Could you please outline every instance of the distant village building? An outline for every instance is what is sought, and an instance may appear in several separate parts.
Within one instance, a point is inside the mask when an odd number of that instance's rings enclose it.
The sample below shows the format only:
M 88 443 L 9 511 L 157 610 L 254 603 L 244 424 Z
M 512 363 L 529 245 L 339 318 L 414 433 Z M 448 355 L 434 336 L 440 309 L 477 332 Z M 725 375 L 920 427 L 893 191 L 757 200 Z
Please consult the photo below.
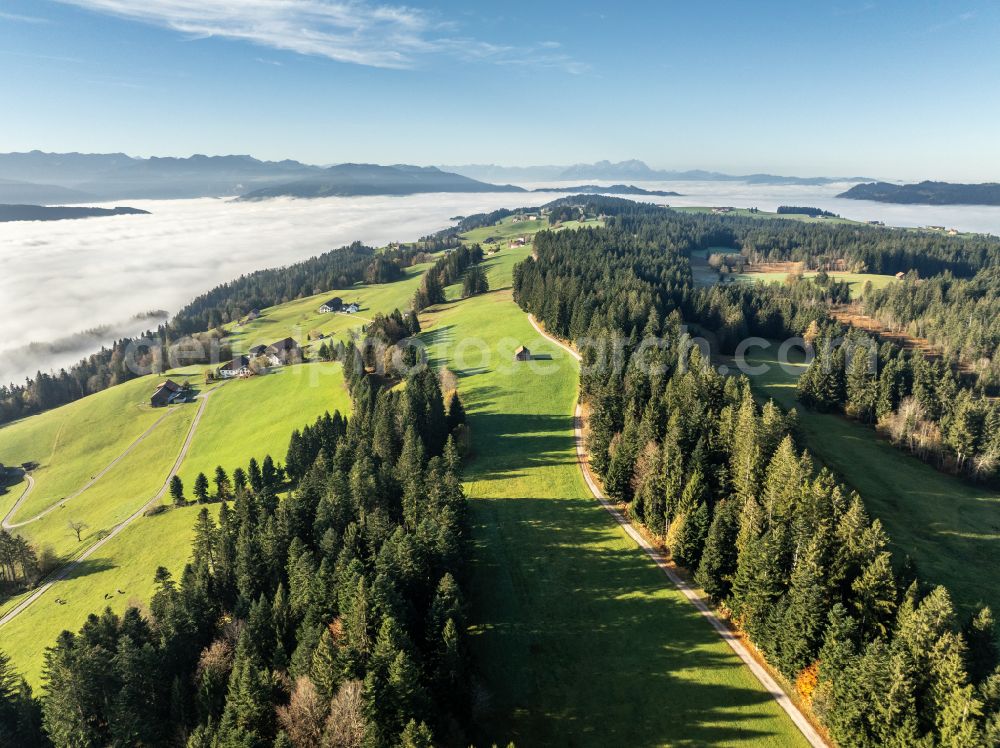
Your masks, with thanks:
M 152 407 L 163 407 L 184 398 L 185 394 L 180 386 L 171 380 L 165 380 L 157 385 L 155 390 L 150 399 L 150 403 Z
M 526 347 L 522 345 L 517 348 L 514 353 L 514 361 L 526 361 L 531 360 L 531 354 L 530 350 Z
M 319 312 L 324 313 L 340 312 L 343 307 L 343 300 L 339 297 L 333 297 L 319 307 Z
M 230 361 L 219 366 L 217 370 L 217 377 L 221 379 L 226 379 L 251 376 L 252 372 L 249 366 L 249 360 L 247 356 L 236 356 Z
M 878 220 L 870 220 L 867 222 L 869 225 L 876 226 L 885 226 L 885 222 Z
M 511 240 L 511 247 L 518 247 L 526 245 L 526 237 L 520 236 Z
M 735 209 L 726 205 L 722 207 L 716 207 L 712 208 L 712 214 L 722 214 L 731 212 Z

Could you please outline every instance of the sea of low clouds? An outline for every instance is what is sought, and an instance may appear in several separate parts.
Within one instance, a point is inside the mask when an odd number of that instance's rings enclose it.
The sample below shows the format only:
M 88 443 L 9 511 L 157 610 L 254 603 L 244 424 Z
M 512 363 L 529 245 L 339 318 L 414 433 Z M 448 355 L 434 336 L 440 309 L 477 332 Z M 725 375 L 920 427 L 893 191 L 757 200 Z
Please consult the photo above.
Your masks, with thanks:
M 126 202 L 153 214 L 45 222 L 0 223 L 0 381 L 19 381 L 37 371 L 66 366 L 117 337 L 137 333 L 155 325 L 159 318 L 135 318 L 156 309 L 173 313 L 197 295 L 222 282 L 257 269 L 285 265 L 358 240 L 373 245 L 414 239 L 450 225 L 450 217 L 508 207 L 538 205 L 560 196 L 550 193 L 429 194 L 404 197 L 367 197 L 300 200 L 281 198 L 258 202 L 209 199 Z M 944 225 L 962 230 L 1000 234 L 1000 208 L 960 206 L 904 206 L 835 198 L 847 185 L 777 186 L 711 182 L 642 183 L 645 187 L 682 192 L 683 197 L 637 198 L 672 205 L 728 205 L 773 210 L 780 204 L 816 206 L 858 220 L 879 220 L 898 226 Z

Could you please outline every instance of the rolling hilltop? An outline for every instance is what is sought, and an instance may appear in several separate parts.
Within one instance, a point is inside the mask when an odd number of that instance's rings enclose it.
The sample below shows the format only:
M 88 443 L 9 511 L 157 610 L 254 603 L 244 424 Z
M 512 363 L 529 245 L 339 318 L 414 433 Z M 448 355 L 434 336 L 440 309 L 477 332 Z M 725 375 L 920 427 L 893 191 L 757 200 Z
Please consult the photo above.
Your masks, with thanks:
M 303 198 L 368 195 L 405 195 L 432 192 L 524 192 L 523 188 L 507 185 L 494 185 L 431 167 L 404 165 L 383 166 L 372 164 L 341 164 L 330 167 L 315 175 L 289 183 L 260 189 L 245 194 L 241 199 L 250 200 L 281 196 L 287 196 Z
M 952 205 L 1000 205 L 1000 183 L 965 184 L 929 181 L 924 181 L 916 184 L 899 185 L 883 182 L 876 182 L 856 185 L 837 196 L 843 198 L 905 204 Z
M 103 208 L 91 207 L 51 207 L 35 205 L 10 205 L 0 204 L 0 222 L 27 221 L 47 221 L 123 215 L 149 215 L 149 211 L 128 207 Z

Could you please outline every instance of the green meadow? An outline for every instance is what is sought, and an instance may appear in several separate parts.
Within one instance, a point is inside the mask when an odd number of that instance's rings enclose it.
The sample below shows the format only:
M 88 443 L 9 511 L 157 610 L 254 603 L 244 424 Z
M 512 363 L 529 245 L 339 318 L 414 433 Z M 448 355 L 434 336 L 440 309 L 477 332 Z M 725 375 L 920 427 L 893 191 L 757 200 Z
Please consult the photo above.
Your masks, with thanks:
M 833 280 L 849 283 L 852 300 L 861 297 L 866 284 L 871 282 L 873 290 L 878 290 L 898 281 L 894 276 L 877 274 L 840 272 L 833 271 L 828 274 Z M 755 272 L 753 273 L 737 273 L 721 276 L 734 282 L 747 283 L 783 283 L 787 280 L 789 273 L 785 272 Z M 811 272 L 803 273 L 803 277 L 814 278 L 819 273 Z
M 346 416 L 350 410 L 350 402 L 340 363 L 313 362 L 306 364 L 275 369 L 266 375 L 228 382 L 213 392 L 188 454 L 178 473 L 182 479 L 188 500 L 192 500 L 192 489 L 196 475 L 203 471 L 212 480 L 216 466 L 221 465 L 230 475 L 235 467 L 245 467 L 252 456 L 260 461 L 269 453 L 276 462 L 283 463 L 292 431 L 312 422 L 326 411 L 332 413 L 338 409 Z
M 119 613 L 131 604 L 145 610 L 154 591 L 153 574 L 159 566 L 165 567 L 177 578 L 188 560 L 195 519 L 201 507 L 192 505 L 151 516 L 143 516 L 85 561 L 73 575 L 55 585 L 21 614 L 0 629 L 0 648 L 10 656 L 13 666 L 36 688 L 40 687 L 44 652 L 63 630 L 77 630 L 91 613 L 98 613 L 107 607 Z M 214 515 L 219 509 L 214 505 L 208 508 Z
M 472 623 L 471 638 L 479 692 L 475 744 L 562 745 L 735 745 L 790 746 L 805 744 L 794 725 L 721 639 L 588 492 L 576 462 L 573 432 L 578 370 L 575 360 L 537 334 L 505 289 L 428 310 L 420 316 L 431 364 L 455 371 L 470 425 L 472 454 L 466 468 L 466 490 L 470 499 L 472 558 L 468 585 Z M 488 268 L 492 287 L 510 286 L 509 264 L 529 248 L 518 248 Z M 529 347 L 537 360 L 514 364 L 511 354 L 520 343 Z
M 244 352 L 257 344 L 267 345 L 290 336 L 304 346 L 308 344 L 309 334 L 314 331 L 322 333 L 328 337 L 345 337 L 350 330 L 358 330 L 377 312 L 388 314 L 397 308 L 404 311 L 410 307 L 413 295 L 419 285 L 423 273 L 432 263 L 423 263 L 404 269 L 404 279 L 391 283 L 368 285 L 361 284 L 345 289 L 334 289 L 263 310 L 259 318 L 241 325 L 234 322 L 224 327 L 231 334 L 226 338 L 236 352 Z M 361 308 L 357 314 L 319 313 L 319 308 L 327 299 L 340 296 L 346 303 L 357 302 Z M 318 349 L 320 341 L 313 341 L 311 345 Z
M 148 398 L 156 381 L 156 377 L 142 377 L 50 411 L 18 421 L 0 428 L 0 463 L 8 465 L 35 462 L 39 467 L 31 472 L 36 486 L 13 520 L 29 518 L 83 486 L 89 478 L 117 457 L 162 415 L 163 411 L 150 408 Z
M 873 429 L 838 415 L 813 412 L 797 403 L 795 385 L 806 366 L 798 362 L 783 368 L 777 364 L 776 348 L 746 356 L 750 364 L 768 364 L 768 372 L 750 377 L 760 395 L 771 398 L 786 408 L 796 407 L 804 446 L 861 494 L 871 515 L 882 521 L 898 554 L 907 554 L 915 561 L 919 576 L 929 582 L 945 585 L 967 613 L 979 603 L 987 603 L 995 611 L 1000 610 L 1000 588 L 997 571 L 997 548 L 1000 541 L 1000 494 L 938 471 L 880 438 Z

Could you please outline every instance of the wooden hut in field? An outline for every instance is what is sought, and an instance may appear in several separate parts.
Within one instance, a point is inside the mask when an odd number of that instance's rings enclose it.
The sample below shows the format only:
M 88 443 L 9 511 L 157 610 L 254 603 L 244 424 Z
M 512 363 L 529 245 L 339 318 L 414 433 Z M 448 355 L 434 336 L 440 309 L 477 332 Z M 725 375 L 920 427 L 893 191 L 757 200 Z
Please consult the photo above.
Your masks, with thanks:
M 526 347 L 522 345 L 517 348 L 514 353 L 514 361 L 526 361 L 531 360 L 531 354 L 530 350 Z

